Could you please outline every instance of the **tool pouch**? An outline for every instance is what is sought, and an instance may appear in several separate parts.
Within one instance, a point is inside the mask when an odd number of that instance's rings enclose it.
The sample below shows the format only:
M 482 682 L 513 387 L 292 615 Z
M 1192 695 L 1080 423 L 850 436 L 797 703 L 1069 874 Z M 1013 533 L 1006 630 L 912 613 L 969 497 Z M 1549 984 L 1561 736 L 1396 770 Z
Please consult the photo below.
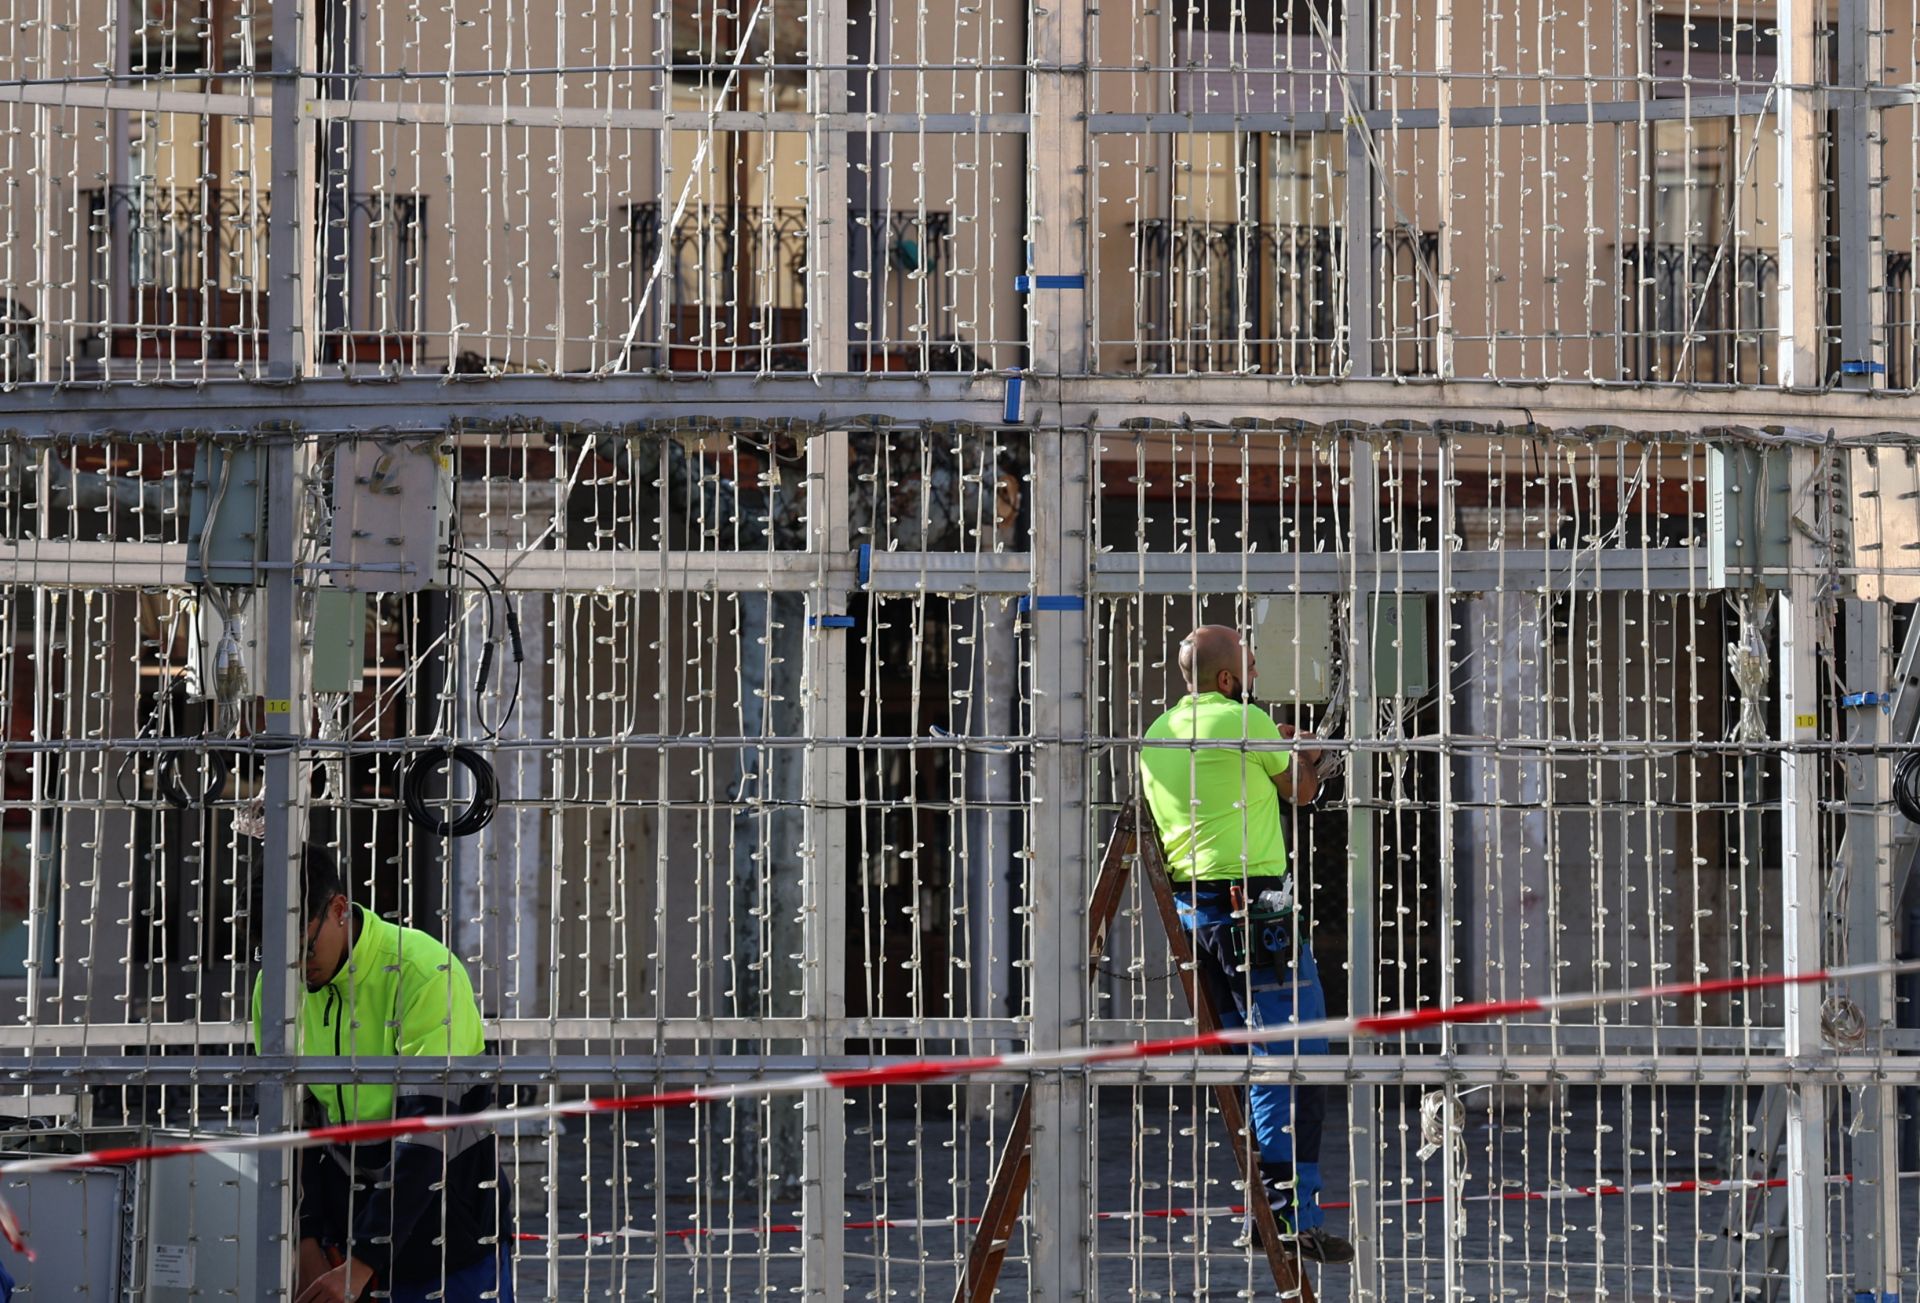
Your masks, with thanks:
M 1292 958 L 1295 903 L 1290 889 L 1263 891 L 1247 902 L 1235 888 L 1234 901 L 1236 909 L 1243 917 L 1224 929 L 1222 939 L 1227 948 L 1228 972 L 1235 974 L 1269 971 L 1283 983 Z

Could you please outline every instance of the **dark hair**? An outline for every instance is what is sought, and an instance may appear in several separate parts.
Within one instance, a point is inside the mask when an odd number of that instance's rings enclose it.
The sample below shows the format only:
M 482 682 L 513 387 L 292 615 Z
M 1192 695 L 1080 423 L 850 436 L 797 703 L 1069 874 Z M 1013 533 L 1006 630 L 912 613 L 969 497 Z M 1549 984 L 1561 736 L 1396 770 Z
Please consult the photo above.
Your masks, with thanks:
M 310 842 L 304 848 L 302 857 L 301 916 L 303 923 L 310 923 L 324 911 L 334 897 L 345 894 L 345 887 L 336 861 L 330 851 L 323 846 Z
M 300 894 L 301 918 L 303 926 L 312 922 L 330 903 L 335 896 L 345 894 L 345 886 L 333 854 L 323 845 L 309 842 L 302 851 Z M 265 911 L 264 866 L 256 868 L 251 876 L 251 904 L 246 910 L 246 935 L 256 952 L 261 944 L 261 924 Z

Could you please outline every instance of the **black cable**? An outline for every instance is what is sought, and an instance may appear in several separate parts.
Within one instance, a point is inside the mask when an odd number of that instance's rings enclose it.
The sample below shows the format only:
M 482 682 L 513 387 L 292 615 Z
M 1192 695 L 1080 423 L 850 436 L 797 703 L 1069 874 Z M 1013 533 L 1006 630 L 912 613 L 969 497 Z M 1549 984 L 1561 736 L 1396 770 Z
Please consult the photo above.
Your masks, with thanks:
M 498 782 L 493 768 L 480 753 L 467 746 L 455 744 L 426 749 L 416 754 L 403 778 L 402 795 L 407 815 L 414 825 L 437 837 L 466 837 L 478 832 L 489 825 L 498 807 Z M 452 820 L 443 819 L 434 809 L 425 791 L 429 778 L 443 764 L 465 769 L 473 779 L 474 791 L 465 808 Z
M 233 768 L 233 758 L 227 750 L 208 749 L 200 753 L 203 769 L 202 789 L 196 794 L 188 791 L 181 781 L 181 757 L 189 753 L 177 750 L 166 750 L 159 762 L 156 774 L 156 786 L 165 800 L 176 808 L 183 810 L 210 805 L 220 795 Z
M 1899 763 L 1895 770 L 1893 789 L 1894 800 L 1900 811 L 1910 821 L 1920 825 L 1920 749 L 1908 753 Z
M 515 671 L 514 685 L 504 712 L 497 725 L 489 725 L 484 715 L 483 698 L 490 681 L 495 643 L 494 602 L 488 603 L 487 630 L 476 675 L 473 702 L 475 721 L 488 738 L 497 738 L 515 716 L 524 674 L 524 648 L 517 613 L 508 598 L 502 577 L 477 556 L 462 551 L 459 558 L 462 565 L 477 568 L 491 583 L 482 582 L 483 589 L 489 588 L 504 617 Z

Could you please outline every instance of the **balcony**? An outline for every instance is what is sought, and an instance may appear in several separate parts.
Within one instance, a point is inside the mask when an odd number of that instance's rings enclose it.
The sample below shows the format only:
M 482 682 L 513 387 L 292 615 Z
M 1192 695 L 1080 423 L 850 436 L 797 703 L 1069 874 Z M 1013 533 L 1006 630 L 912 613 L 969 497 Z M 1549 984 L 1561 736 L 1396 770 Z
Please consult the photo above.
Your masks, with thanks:
M 1780 272 L 1776 250 L 1750 247 L 1724 254 L 1713 244 L 1648 243 L 1620 249 L 1622 379 L 1663 383 L 1772 384 L 1778 328 L 1776 298 Z
M 1913 389 L 1920 372 L 1920 297 L 1916 295 L 1913 276 L 1914 259 L 1911 251 L 1898 251 L 1887 254 L 1885 269 L 1886 387 L 1890 389 Z
M 652 341 L 653 365 L 677 371 L 799 371 L 808 368 L 807 229 L 805 209 L 752 205 L 736 214 L 714 208 L 683 218 L 673 231 L 663 282 L 655 287 L 637 340 Z M 971 370 L 970 351 L 954 341 L 950 283 L 953 252 L 949 213 L 854 209 L 847 226 L 851 277 L 849 336 L 854 370 Z M 630 206 L 628 225 L 632 258 L 629 303 L 637 304 L 659 258 L 663 218 L 658 202 Z
M 102 359 L 258 361 L 266 357 L 267 249 L 270 196 L 264 191 L 142 185 L 88 191 L 87 257 L 97 348 Z M 358 194 L 332 192 L 321 195 L 316 220 L 323 242 L 317 295 L 319 360 L 330 363 L 417 366 L 422 357 L 426 198 L 385 192 Z
M 1344 227 L 1151 220 L 1133 225 L 1138 346 L 1134 365 L 1149 372 L 1234 372 L 1335 377 L 1348 370 L 1345 289 L 1349 253 Z M 1380 366 L 1392 375 L 1432 375 L 1436 364 L 1434 283 L 1439 245 L 1435 232 L 1383 231 L 1373 246 L 1375 297 L 1387 310 L 1375 312 Z

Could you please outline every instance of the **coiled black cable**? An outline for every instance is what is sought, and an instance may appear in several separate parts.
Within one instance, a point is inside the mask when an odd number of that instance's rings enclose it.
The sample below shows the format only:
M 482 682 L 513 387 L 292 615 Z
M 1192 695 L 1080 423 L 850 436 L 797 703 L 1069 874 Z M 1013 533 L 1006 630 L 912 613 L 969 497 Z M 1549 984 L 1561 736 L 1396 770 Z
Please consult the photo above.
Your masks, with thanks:
M 202 761 L 202 780 L 197 794 L 188 790 L 182 780 L 182 757 L 191 753 L 178 750 L 164 751 L 157 767 L 155 784 L 163 798 L 177 809 L 186 810 L 210 805 L 220 795 L 233 768 L 233 757 L 225 750 L 210 749 L 199 753 Z
M 1893 785 L 1893 794 L 1896 805 L 1905 817 L 1916 824 L 1920 824 L 1920 750 L 1909 752 L 1896 766 Z
M 457 744 L 432 748 L 417 753 L 407 769 L 402 785 L 403 802 L 410 821 L 435 837 L 466 837 L 478 832 L 489 825 L 497 809 L 499 793 L 497 778 L 492 767 L 480 753 L 467 746 Z M 465 769 L 472 778 L 474 790 L 464 809 L 451 821 L 442 817 L 426 794 L 426 787 L 433 774 L 443 763 Z

